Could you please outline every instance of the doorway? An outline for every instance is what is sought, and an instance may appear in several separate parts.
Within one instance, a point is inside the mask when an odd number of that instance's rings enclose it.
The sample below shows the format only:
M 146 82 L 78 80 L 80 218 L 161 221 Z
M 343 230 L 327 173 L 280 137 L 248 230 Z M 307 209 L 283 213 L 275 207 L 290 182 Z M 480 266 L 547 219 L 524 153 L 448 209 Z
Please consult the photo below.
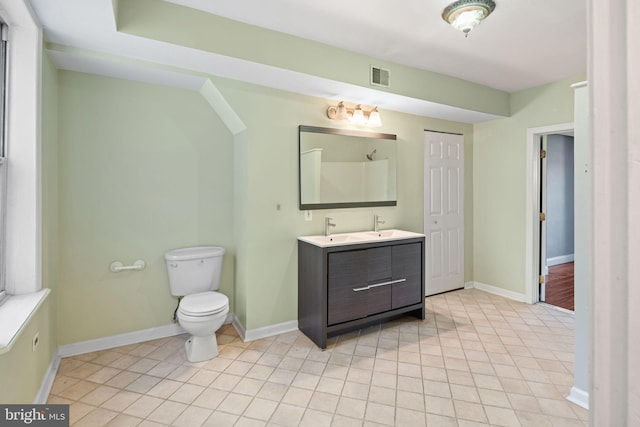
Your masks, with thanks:
M 545 265 L 546 255 L 541 256 L 541 252 L 546 250 L 546 243 L 542 241 L 547 232 L 542 229 L 546 224 L 541 219 L 541 213 L 544 213 L 542 204 L 544 199 L 540 196 L 543 176 L 541 153 L 541 141 L 549 135 L 572 135 L 574 131 L 574 123 L 559 124 L 527 129 L 526 196 L 526 222 L 525 247 L 526 251 L 525 268 L 525 302 L 533 304 L 540 302 L 541 282 L 541 276 L 546 276 Z M 577 160 L 574 155 L 574 165 Z
M 566 132 L 561 134 L 540 135 L 541 168 L 540 191 L 540 273 L 538 301 L 571 311 L 574 311 L 574 146 L 573 133 Z

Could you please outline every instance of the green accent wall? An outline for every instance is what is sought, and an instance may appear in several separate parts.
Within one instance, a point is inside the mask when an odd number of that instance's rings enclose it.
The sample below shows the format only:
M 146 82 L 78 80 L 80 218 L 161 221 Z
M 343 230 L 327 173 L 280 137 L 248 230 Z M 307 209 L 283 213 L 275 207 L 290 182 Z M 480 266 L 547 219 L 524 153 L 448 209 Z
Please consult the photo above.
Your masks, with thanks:
M 33 403 L 50 364 L 56 349 L 56 325 L 53 315 L 54 299 L 51 293 L 31 319 L 10 351 L 0 356 L 0 376 L 2 384 L 0 388 L 0 401 L 4 404 L 25 403 L 23 404 Z M 32 338 L 39 332 L 39 344 L 37 350 L 32 352 Z
M 523 294 L 525 290 L 525 251 L 526 215 L 525 209 L 527 128 L 574 122 L 574 94 L 570 84 L 585 80 L 583 75 L 538 87 L 513 93 L 511 97 L 511 117 L 473 125 L 474 142 L 473 161 L 473 183 L 474 187 L 473 204 L 473 280 L 510 291 Z
M 58 330 L 60 345 L 170 324 L 178 300 L 170 294 L 164 255 L 167 250 L 185 246 L 218 245 L 226 248 L 221 287 L 233 308 L 235 246 L 233 236 L 233 148 L 231 135 L 207 102 L 197 92 L 61 70 L 59 76 L 59 260 Z M 108 269 L 113 260 L 131 264 L 138 259 L 146 260 L 147 266 L 143 271 L 114 273 Z

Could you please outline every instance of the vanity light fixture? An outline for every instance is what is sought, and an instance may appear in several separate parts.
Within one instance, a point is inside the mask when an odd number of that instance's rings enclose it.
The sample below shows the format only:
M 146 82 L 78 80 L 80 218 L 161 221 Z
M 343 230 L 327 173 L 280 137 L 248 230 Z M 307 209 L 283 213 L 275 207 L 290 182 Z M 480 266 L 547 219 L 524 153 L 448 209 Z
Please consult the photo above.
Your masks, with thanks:
M 446 7 L 441 15 L 443 19 L 457 29 L 461 31 L 468 37 L 469 32 L 475 28 L 483 20 L 492 13 L 496 6 L 493 0 L 458 0 Z
M 380 115 L 377 107 L 368 107 L 368 110 L 363 108 L 361 104 L 354 105 L 354 108 L 348 108 L 342 100 L 335 106 L 329 106 L 327 110 L 327 115 L 331 120 L 346 121 L 359 125 L 365 125 L 373 127 L 378 127 L 382 126 Z

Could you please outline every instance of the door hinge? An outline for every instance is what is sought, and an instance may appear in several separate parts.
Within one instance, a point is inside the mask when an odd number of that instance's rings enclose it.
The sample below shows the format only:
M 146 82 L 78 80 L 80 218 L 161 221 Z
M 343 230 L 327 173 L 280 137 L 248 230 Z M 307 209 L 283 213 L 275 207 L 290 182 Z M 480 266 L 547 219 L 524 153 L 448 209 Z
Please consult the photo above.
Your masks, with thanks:
M 539 217 L 539 219 L 541 222 L 546 220 L 546 214 L 544 212 L 540 212 Z
M 545 282 L 545 277 L 544 275 L 540 275 L 539 278 L 539 282 L 540 284 L 544 284 Z
M 545 159 L 547 155 L 547 154 L 546 150 L 541 150 L 540 153 L 540 157 L 541 159 Z

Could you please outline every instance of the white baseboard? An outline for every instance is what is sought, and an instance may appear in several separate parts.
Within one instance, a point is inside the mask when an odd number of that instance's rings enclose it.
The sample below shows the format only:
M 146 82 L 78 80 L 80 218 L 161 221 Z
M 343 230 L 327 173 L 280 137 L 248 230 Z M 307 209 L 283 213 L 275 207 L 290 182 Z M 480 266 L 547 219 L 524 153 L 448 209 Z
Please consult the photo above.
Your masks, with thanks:
M 259 328 L 247 330 L 237 317 L 235 315 L 232 323 L 238 334 L 244 342 L 253 341 L 259 339 L 293 331 L 298 330 L 298 324 L 297 320 L 284 322 Z
M 167 325 L 116 335 L 59 346 L 57 353 L 58 358 L 71 356 L 88 353 L 151 340 L 179 335 L 187 332 L 176 323 Z M 292 321 L 264 327 L 247 331 L 241 323 L 235 314 L 229 313 L 225 320 L 225 324 L 231 323 L 234 327 L 243 341 L 250 341 L 292 331 L 297 329 L 297 321 Z
M 477 289 L 496 295 L 511 299 L 520 302 L 526 302 L 526 297 L 524 293 L 519 293 L 494 286 L 475 281 L 473 282 L 467 282 L 473 284 L 473 288 Z M 465 286 L 466 289 L 466 283 Z
M 474 288 L 474 282 L 472 281 L 468 281 L 470 282 L 465 282 L 464 285 L 464 289 L 470 289 Z
M 547 266 L 553 266 L 566 263 L 573 262 L 574 262 L 574 254 L 568 254 L 564 255 L 550 258 L 547 259 Z
M 581 389 L 577 388 L 573 386 L 570 391 L 569 395 L 566 399 L 573 403 L 574 403 L 588 410 L 589 408 L 589 393 Z
M 185 333 L 184 329 L 177 324 L 167 325 L 110 336 L 60 346 L 58 349 L 58 356 L 65 357 L 103 350 L 131 344 L 157 339 L 178 335 Z
M 34 399 L 34 404 L 44 404 L 46 403 L 52 387 L 59 367 L 60 361 L 60 356 L 57 350 L 53 356 L 50 364 L 44 376 L 39 390 Z

